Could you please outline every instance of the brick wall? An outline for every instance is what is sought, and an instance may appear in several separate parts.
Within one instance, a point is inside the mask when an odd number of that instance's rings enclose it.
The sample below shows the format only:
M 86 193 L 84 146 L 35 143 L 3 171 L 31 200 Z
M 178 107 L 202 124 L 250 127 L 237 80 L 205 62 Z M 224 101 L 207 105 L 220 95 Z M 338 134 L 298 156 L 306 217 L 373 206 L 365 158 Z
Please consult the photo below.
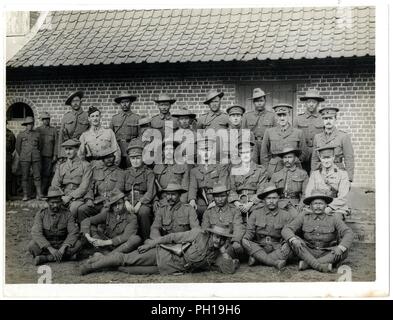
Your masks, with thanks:
M 337 105 L 341 108 L 338 124 L 340 129 L 350 133 L 354 147 L 356 163 L 354 185 L 374 189 L 375 92 L 375 62 L 373 57 L 368 58 L 311 60 L 267 62 L 234 62 L 179 64 L 150 64 L 115 66 L 40 68 L 7 70 L 7 108 L 16 102 L 24 102 L 31 106 L 37 119 L 41 111 L 46 110 L 52 115 L 52 124 L 58 127 L 62 116 L 68 109 L 64 102 L 69 92 L 78 89 L 86 91 L 83 105 L 86 110 L 89 105 L 95 105 L 103 111 L 103 121 L 106 126 L 112 115 L 118 112 L 119 108 L 112 100 L 124 89 L 137 95 L 138 99 L 132 106 L 134 111 L 142 115 L 154 115 L 159 111 L 153 101 L 162 90 L 172 95 L 178 100 L 172 107 L 174 111 L 180 106 L 186 106 L 199 115 L 208 108 L 202 103 L 208 90 L 212 88 L 216 88 L 226 92 L 222 102 L 223 109 L 236 100 L 236 89 L 239 84 L 262 85 L 264 81 L 290 81 L 296 83 L 296 104 L 297 112 L 301 112 L 304 107 L 297 97 L 303 95 L 308 88 L 317 88 L 326 99 L 325 105 Z M 20 130 L 20 124 L 12 121 L 8 126 L 16 132 Z

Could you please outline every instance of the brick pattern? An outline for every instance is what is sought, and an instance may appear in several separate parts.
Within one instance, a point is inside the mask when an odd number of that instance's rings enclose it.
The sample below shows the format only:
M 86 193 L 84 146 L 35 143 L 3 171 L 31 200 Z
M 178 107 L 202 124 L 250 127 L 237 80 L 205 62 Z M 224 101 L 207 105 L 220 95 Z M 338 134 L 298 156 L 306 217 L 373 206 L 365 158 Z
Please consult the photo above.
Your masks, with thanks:
M 173 105 L 173 111 L 182 106 L 186 106 L 198 115 L 206 111 L 207 107 L 202 103 L 208 90 L 214 87 L 225 92 L 222 102 L 223 109 L 236 100 L 236 86 L 240 83 L 248 83 L 263 86 L 263 81 L 296 81 L 296 97 L 303 96 L 308 88 L 316 88 L 327 100 L 325 105 L 336 105 L 340 107 L 338 126 L 340 129 L 350 133 L 354 147 L 356 163 L 354 185 L 374 188 L 375 94 L 375 67 L 373 58 L 349 59 L 338 59 L 268 63 L 257 62 L 180 64 L 158 65 L 146 67 L 139 65 L 93 69 L 85 68 L 25 73 L 7 70 L 7 107 L 18 101 L 26 102 L 31 106 L 37 119 L 41 111 L 48 111 L 52 116 L 52 124 L 58 126 L 63 115 L 70 108 L 63 104 L 69 92 L 78 89 L 86 91 L 83 106 L 86 111 L 89 105 L 95 105 L 103 111 L 103 125 L 107 126 L 110 119 L 120 109 L 112 100 L 123 90 L 127 90 L 137 95 L 138 99 L 132 106 L 133 110 L 142 115 L 155 115 L 158 111 L 153 101 L 160 92 L 166 92 L 174 96 L 178 101 Z M 12 122 L 8 125 L 17 132 L 21 126 L 17 123 Z M 297 111 L 302 112 L 303 104 L 297 99 Z

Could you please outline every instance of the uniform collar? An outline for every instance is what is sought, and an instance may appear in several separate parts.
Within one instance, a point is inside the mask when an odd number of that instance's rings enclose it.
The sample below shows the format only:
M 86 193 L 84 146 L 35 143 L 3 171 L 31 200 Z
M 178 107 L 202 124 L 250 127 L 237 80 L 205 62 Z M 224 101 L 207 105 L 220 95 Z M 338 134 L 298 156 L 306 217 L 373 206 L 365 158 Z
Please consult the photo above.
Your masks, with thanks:
M 326 130 L 325 128 L 324 132 L 325 136 L 331 137 L 335 135 L 336 135 L 337 131 L 337 129 L 335 126 L 329 134 Z
M 170 120 L 172 118 L 170 112 L 169 112 L 165 115 L 161 113 L 158 114 L 160 115 L 158 115 L 161 120 Z
M 266 113 L 266 109 L 265 108 L 261 111 L 259 111 L 255 109 L 256 110 L 254 110 L 256 115 L 258 116 L 263 115 Z
M 104 128 L 102 126 L 101 124 L 96 130 L 94 126 L 91 126 L 89 130 L 89 131 L 93 133 L 98 133 L 102 132 Z
M 287 124 L 284 128 L 280 126 L 278 127 L 280 132 L 286 133 L 289 132 L 289 131 L 291 127 L 291 126 L 288 122 Z
M 313 118 L 318 118 L 318 114 L 314 113 L 311 113 L 308 111 L 305 112 L 306 118 L 315 117 Z
M 77 111 L 76 112 L 73 108 L 72 111 L 75 115 L 79 115 L 84 112 L 83 111 L 82 107 L 81 106 L 80 109 Z
M 292 172 L 296 171 L 297 168 L 296 165 L 294 165 L 290 168 L 286 168 L 285 166 L 285 170 L 288 171 Z
M 67 163 L 71 165 L 72 165 L 76 162 L 79 162 L 80 160 L 78 156 L 74 156 L 76 157 L 72 159 L 67 159 L 66 162 Z
M 267 215 L 271 215 L 276 216 L 278 213 L 278 208 L 277 208 L 273 211 L 272 211 L 265 206 L 265 214 Z
M 320 169 L 321 173 L 328 175 L 332 174 L 333 173 L 338 171 L 338 169 L 337 165 L 333 164 L 331 168 L 328 171 L 324 169 L 325 168 L 321 166 Z
M 179 209 L 182 204 L 180 200 L 171 207 L 170 208 L 171 211 L 174 211 Z
M 123 117 L 132 115 L 134 113 L 130 110 L 126 112 L 125 113 L 122 109 L 121 114 Z
M 214 112 L 210 110 L 209 111 L 209 116 L 213 117 L 214 116 L 218 116 L 222 114 L 222 111 L 220 110 L 216 111 L 218 112 Z
M 324 213 L 320 215 L 314 214 L 316 213 L 311 213 L 312 216 L 314 220 L 324 220 L 326 218 L 326 214 Z

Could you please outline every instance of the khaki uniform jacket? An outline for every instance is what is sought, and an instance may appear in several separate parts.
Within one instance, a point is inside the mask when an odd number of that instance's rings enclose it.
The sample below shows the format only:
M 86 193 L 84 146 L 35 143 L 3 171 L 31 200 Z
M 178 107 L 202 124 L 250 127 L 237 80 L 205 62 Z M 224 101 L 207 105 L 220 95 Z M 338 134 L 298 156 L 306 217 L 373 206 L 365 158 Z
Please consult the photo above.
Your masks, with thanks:
M 203 114 L 200 117 L 197 121 L 197 129 L 209 129 L 209 128 L 217 130 L 220 129 L 227 129 L 227 128 L 229 124 L 229 119 L 227 114 L 221 111 L 214 113 L 211 111 L 208 112 Z
M 250 215 L 248 220 L 246 232 L 243 238 L 247 240 L 252 241 L 261 245 L 272 245 L 276 249 L 280 245 L 282 237 L 281 232 L 284 226 L 291 222 L 295 217 L 289 212 L 285 210 L 278 208 L 273 211 L 269 210 L 266 206 L 262 206 L 252 211 L 251 215 Z
M 309 210 L 305 210 L 300 214 L 282 230 L 282 235 L 285 240 L 288 240 L 295 236 L 296 232 L 302 232 L 301 238 L 305 241 L 308 246 L 312 248 L 322 249 L 331 247 L 341 245 L 348 249 L 350 248 L 354 237 L 352 230 L 335 214 L 325 214 L 317 215 Z
M 250 129 L 254 135 L 256 139 L 261 140 L 263 139 L 266 129 L 274 127 L 278 124 L 274 113 L 270 111 L 266 110 L 259 112 L 255 111 L 250 111 L 245 113 L 242 120 L 242 127 L 245 128 Z
M 207 169 L 204 165 L 198 165 L 190 170 L 190 180 L 188 196 L 188 201 L 193 200 L 197 200 L 198 196 L 203 199 L 202 194 L 202 188 L 205 188 L 206 196 L 209 197 L 209 193 L 212 189 L 214 184 L 219 181 L 221 182 L 228 183 L 229 177 L 229 166 L 225 165 L 215 164 L 207 165 Z
M 63 244 L 69 247 L 72 247 L 78 239 L 79 235 L 79 229 L 74 219 L 69 211 L 62 207 L 58 213 L 52 213 L 49 208 L 43 208 L 35 216 L 33 226 L 31 232 L 32 238 L 42 250 L 51 246 L 58 249 Z
M 347 196 L 349 192 L 350 188 L 350 184 L 347 172 L 338 168 L 337 166 L 333 166 L 329 172 L 326 172 L 321 168 L 318 170 L 312 172 L 307 186 L 305 192 L 305 196 L 307 197 L 311 195 L 313 190 L 322 190 L 325 194 L 334 198 L 332 202 L 328 206 L 335 210 L 339 209 L 348 210 L 347 201 Z
M 53 127 L 47 127 L 41 126 L 35 129 L 40 134 L 41 142 L 41 156 L 44 157 L 48 157 L 52 158 L 58 154 L 58 138 L 57 129 Z
M 154 221 L 151 227 L 150 238 L 152 239 L 156 239 L 169 233 L 182 232 L 188 231 L 195 228 L 200 228 L 195 209 L 191 206 L 187 204 L 184 204 L 179 201 L 172 207 L 168 204 L 162 206 L 157 210 Z
M 151 205 L 152 201 L 156 194 L 156 189 L 154 181 L 154 174 L 152 170 L 143 165 L 142 167 L 137 169 L 130 167 L 125 171 L 125 191 L 128 195 L 128 199 L 131 203 L 132 198 L 131 191 L 134 190 L 134 206 L 139 201 L 143 204 L 147 205 Z
M 211 234 L 200 229 L 194 229 L 189 231 L 177 233 L 172 233 L 154 240 L 152 244 L 169 244 L 173 243 L 178 244 L 191 242 L 191 246 L 187 249 L 182 257 L 180 257 L 158 246 L 156 247 L 157 263 L 160 274 L 171 274 L 179 272 L 208 271 L 217 270 L 223 273 L 233 274 L 236 270 L 236 265 L 233 259 L 227 256 L 225 257 L 216 249 L 212 246 L 212 238 Z
M 337 146 L 334 151 L 335 153 L 335 163 L 339 168 L 348 171 L 349 180 L 353 182 L 354 172 L 354 152 L 350 136 L 346 133 L 335 128 L 329 136 L 324 132 L 317 134 L 314 138 L 314 149 L 327 145 L 335 145 Z M 311 161 L 311 170 L 313 171 L 318 169 L 320 165 L 320 161 L 318 155 L 314 150 Z
M 77 157 L 72 160 L 67 159 L 67 161 L 59 165 L 56 169 L 52 182 L 52 186 L 61 188 L 63 190 L 64 194 L 71 197 L 75 200 L 79 199 L 83 199 L 86 194 L 89 190 L 90 185 L 92 176 L 92 169 L 91 165 L 87 162 Z
M 262 165 L 258 165 L 253 162 L 251 162 L 250 168 L 249 172 L 243 175 L 231 173 L 230 178 L 230 191 L 228 201 L 230 202 L 239 201 L 239 194 L 241 194 L 242 190 L 248 190 L 253 191 L 253 195 L 247 197 L 251 201 L 255 204 L 260 202 L 259 197 L 258 199 L 257 194 L 261 193 L 264 188 L 267 181 L 267 173 L 266 168 Z
M 286 199 L 294 205 L 297 205 L 304 197 L 309 179 L 306 171 L 297 167 L 295 165 L 290 169 L 284 168 L 278 172 L 275 172 L 272 176 L 271 180 L 277 187 L 284 188 L 281 196 L 282 199 Z
M 168 125 L 164 125 L 166 121 L 171 121 L 173 125 L 173 132 L 177 130 L 179 126 L 178 123 L 178 119 L 174 117 L 169 113 L 165 116 L 164 115 L 160 113 L 160 114 L 153 116 L 151 120 L 151 128 L 160 130 L 162 136 L 162 140 L 166 139 L 165 138 L 165 132 L 169 132 L 169 128 Z
M 41 147 L 42 149 L 40 135 L 37 131 L 33 130 L 31 131 L 24 131 L 19 134 L 16 139 L 16 143 L 15 147 L 17 152 L 19 156 L 19 161 L 24 162 L 22 161 L 30 162 L 41 161 Z
M 118 216 L 109 209 L 104 209 L 98 214 L 94 216 L 84 219 L 81 223 L 81 233 L 84 234 L 88 233 L 93 237 L 98 237 L 97 228 L 99 224 L 104 224 L 104 228 L 103 233 L 107 238 L 112 240 L 112 245 L 116 247 L 124 243 L 132 236 L 137 234 L 138 230 L 138 223 L 137 218 L 135 214 L 130 214 L 125 208 Z
M 73 138 L 78 139 L 80 138 L 81 134 L 89 128 L 88 116 L 87 112 L 83 111 L 82 107 L 78 112 L 72 111 L 67 112 L 63 117 L 61 121 L 61 127 L 60 127 L 58 143 L 59 149 L 58 154 L 63 157 L 61 146 L 63 142 Z
M 91 128 L 83 133 L 79 139 L 81 143 L 78 153 L 79 157 L 84 160 L 89 157 L 98 157 L 101 151 L 104 150 L 109 149 L 115 152 L 115 164 L 118 165 L 121 160 L 121 153 L 119 145 L 117 143 L 115 135 L 112 130 L 101 127 L 97 130 L 94 130 L 91 126 Z
M 108 199 L 111 191 L 116 188 L 123 192 L 125 191 L 125 172 L 121 169 L 114 165 L 110 167 L 102 166 L 94 167 L 92 172 L 92 176 L 89 193 L 84 198 L 93 200 L 98 197 L 102 197 Z
M 240 210 L 234 205 L 228 203 L 222 208 L 215 206 L 207 209 L 203 215 L 202 225 L 202 229 L 212 228 L 214 226 L 218 224 L 223 224 L 230 228 L 230 229 L 233 234 L 232 242 L 240 242 L 243 237 L 245 230 Z
M 307 110 L 306 112 L 297 116 L 294 121 L 293 126 L 295 128 L 301 129 L 304 133 L 309 153 L 308 153 L 310 157 L 312 155 L 314 138 L 316 134 L 323 132 L 324 124 L 322 119 L 319 114 L 310 114 Z
M 122 111 L 112 117 L 109 127 L 115 134 L 117 142 L 120 147 L 121 151 L 121 156 L 127 157 L 127 147 L 131 140 L 138 137 L 139 131 L 138 122 L 141 117 L 137 114 L 130 111 L 126 113 Z

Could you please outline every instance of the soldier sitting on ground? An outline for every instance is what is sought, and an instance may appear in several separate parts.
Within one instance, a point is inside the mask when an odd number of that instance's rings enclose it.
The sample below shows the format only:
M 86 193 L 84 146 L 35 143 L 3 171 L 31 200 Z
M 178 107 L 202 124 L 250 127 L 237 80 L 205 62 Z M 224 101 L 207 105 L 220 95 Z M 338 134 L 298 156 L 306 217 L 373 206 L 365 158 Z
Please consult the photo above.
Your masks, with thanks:
M 310 196 L 313 190 L 320 190 L 334 199 L 326 208 L 325 210 L 328 214 L 333 211 L 341 217 L 346 218 L 344 217 L 350 214 L 350 210 L 347 204 L 347 197 L 351 185 L 349 180 L 348 173 L 340 168 L 334 163 L 336 146 L 329 145 L 316 149 L 316 153 L 318 154 L 321 164 L 318 170 L 312 171 L 308 184 L 305 191 L 306 196 Z
M 119 253 L 115 253 L 105 256 L 90 258 L 81 268 L 81 274 L 84 275 L 110 267 L 123 267 L 118 269 L 130 273 L 159 273 L 163 275 L 173 274 L 181 272 L 186 273 L 201 271 L 217 270 L 223 273 L 233 274 L 239 266 L 239 261 L 230 257 L 225 251 L 226 241 L 232 237 L 228 227 L 217 225 L 212 228 L 207 230 L 195 229 L 189 231 L 169 234 L 159 238 L 141 246 L 136 250 L 127 254 Z
M 284 165 L 284 168 L 272 175 L 271 182 L 283 189 L 280 198 L 279 204 L 280 208 L 290 211 L 293 215 L 297 215 L 302 206 L 301 200 L 303 199 L 308 181 L 308 176 L 306 171 L 297 167 L 296 165 L 296 161 L 301 152 L 297 149 L 292 147 L 285 147 L 282 151 L 276 154 L 277 156 L 281 157 Z
M 51 185 L 55 187 L 61 188 L 64 194 L 62 198 L 63 204 L 67 206 L 72 214 L 78 221 L 80 224 L 82 215 L 79 217 L 78 209 L 85 203 L 84 197 L 88 191 L 91 182 L 92 172 L 91 165 L 87 162 L 80 159 L 77 154 L 80 144 L 79 140 L 74 139 L 70 139 L 62 143 L 62 144 L 67 160 L 59 165 L 56 169 Z
M 138 224 L 136 214 L 131 214 L 125 209 L 124 193 L 117 189 L 113 189 L 107 202 L 104 209 L 98 214 L 93 217 L 89 217 L 83 220 L 81 224 L 81 232 L 85 237 L 88 242 L 98 249 L 98 252 L 104 254 L 115 252 L 127 253 L 136 249 L 141 243 L 141 239 L 139 235 L 137 235 L 138 229 Z
M 243 253 L 243 249 L 240 243 L 245 231 L 240 211 L 235 205 L 228 203 L 229 188 L 223 182 L 217 182 L 210 193 L 213 195 L 215 205 L 209 208 L 205 211 L 201 225 L 203 229 L 207 229 L 219 224 L 228 227 L 231 232 L 233 232 L 233 236 L 227 249 L 228 253 L 233 257 L 239 258 Z
M 280 270 L 285 266 L 287 260 L 291 254 L 291 250 L 288 244 L 282 241 L 281 230 L 286 224 L 293 220 L 294 216 L 289 212 L 278 207 L 279 196 L 282 192 L 282 188 L 279 188 L 274 185 L 268 185 L 262 192 L 258 194 L 259 198 L 264 201 L 264 205 L 253 210 L 248 220 L 246 232 L 242 240 L 242 244 L 249 256 L 249 265 L 251 266 L 257 263 L 275 267 Z
M 283 228 L 282 233 L 283 238 L 289 243 L 293 251 L 301 260 L 299 263 L 299 270 L 303 270 L 310 268 L 323 272 L 332 272 L 334 266 L 346 258 L 354 237 L 352 230 L 335 214 L 325 212 L 326 206 L 332 202 L 333 198 L 326 196 L 322 191 L 314 190 L 312 194 L 303 200 L 304 204 L 310 205 L 310 210 L 306 209 L 291 222 Z M 303 231 L 301 236 L 296 235 L 299 231 Z
M 168 183 L 166 188 L 164 190 L 166 199 L 166 204 L 159 207 L 157 212 L 156 212 L 154 221 L 151 227 L 150 236 L 151 239 L 156 239 L 167 234 L 172 233 L 188 231 L 192 229 L 200 227 L 195 210 L 191 205 L 182 203 L 180 200 L 181 195 L 187 191 L 178 183 L 177 179 Z
M 115 158 L 114 151 L 110 149 L 104 149 L 99 155 L 105 166 L 97 166 L 93 167 L 92 179 L 88 192 L 85 197 L 86 202 L 78 210 L 80 216 L 79 218 L 81 222 L 86 218 L 98 214 L 104 206 L 104 202 L 109 199 L 110 192 L 115 188 L 119 189 L 121 192 L 125 192 L 125 172 L 115 165 Z
M 32 239 L 28 246 L 28 251 L 34 256 L 34 265 L 39 265 L 48 262 L 70 260 L 76 260 L 78 251 L 80 250 L 82 244 L 79 239 L 79 229 L 73 217 L 69 211 L 63 207 L 61 197 L 64 195 L 61 189 L 56 187 L 50 187 L 48 191 L 47 200 L 48 208 L 43 209 L 38 212 L 35 217 L 33 226 L 31 231 Z

